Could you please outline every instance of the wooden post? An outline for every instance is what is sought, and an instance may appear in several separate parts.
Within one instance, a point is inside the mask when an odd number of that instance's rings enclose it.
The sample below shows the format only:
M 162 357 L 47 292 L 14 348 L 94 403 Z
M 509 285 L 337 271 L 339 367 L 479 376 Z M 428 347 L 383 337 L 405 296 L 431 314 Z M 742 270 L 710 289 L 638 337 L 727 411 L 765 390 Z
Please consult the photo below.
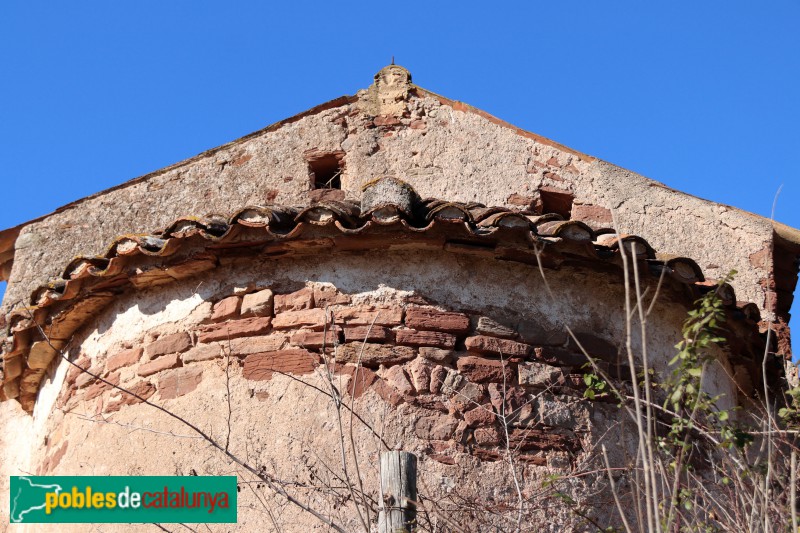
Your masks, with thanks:
M 417 466 L 417 457 L 412 453 L 400 451 L 389 451 L 382 454 L 380 458 L 380 493 L 378 525 L 378 533 L 411 533 L 416 530 L 416 512 L 417 490 L 416 486 Z

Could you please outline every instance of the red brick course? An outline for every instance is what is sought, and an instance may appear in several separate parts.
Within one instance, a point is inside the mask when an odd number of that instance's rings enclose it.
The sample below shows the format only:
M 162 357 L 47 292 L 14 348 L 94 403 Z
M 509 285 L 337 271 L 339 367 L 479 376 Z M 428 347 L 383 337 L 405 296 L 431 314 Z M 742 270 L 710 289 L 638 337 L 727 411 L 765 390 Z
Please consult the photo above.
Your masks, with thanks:
M 384 343 L 392 342 L 393 337 L 392 330 L 386 327 L 375 325 L 377 326 L 353 326 L 344 328 L 344 336 L 346 341 L 354 341 Z
M 197 366 L 176 369 L 163 373 L 159 376 L 158 389 L 161 399 L 172 399 L 186 394 L 195 390 L 201 381 L 203 371 L 201 367 Z
M 275 314 L 287 311 L 294 311 L 314 308 L 314 294 L 312 289 L 305 288 L 292 293 L 279 295 L 279 294 L 274 295 L 274 310 Z
M 191 339 L 188 333 L 183 332 L 166 335 L 160 337 L 156 340 L 145 347 L 145 354 L 148 359 L 152 359 L 167 354 L 180 353 L 187 350 L 192 346 Z
M 249 336 L 259 335 L 267 332 L 270 328 L 272 320 L 270 317 L 252 317 L 203 326 L 197 330 L 198 342 L 203 343 L 207 343 Z
M 106 362 L 106 373 L 112 372 L 120 368 L 130 366 L 138 362 L 141 358 L 143 351 L 144 350 L 139 347 L 123 350 L 109 357 Z
M 509 340 L 486 336 L 479 335 L 465 339 L 465 346 L 469 351 L 482 354 L 487 354 L 506 357 L 525 357 L 533 353 L 534 348 L 530 345 Z
M 456 338 L 454 335 L 446 333 L 434 331 L 419 331 L 411 329 L 400 329 L 395 332 L 397 344 L 415 346 L 426 346 L 447 349 L 451 349 L 455 348 Z
M 315 329 L 323 329 L 326 322 L 326 315 L 324 309 L 307 309 L 296 311 L 286 311 L 277 313 L 273 321 L 273 327 L 277 329 L 286 329 L 304 327 Z
M 502 382 L 504 378 L 504 372 L 507 383 L 513 383 L 514 373 L 509 363 L 497 360 L 493 360 L 472 356 L 464 356 L 459 358 L 456 362 L 458 370 L 469 380 L 476 383 L 491 382 Z
M 312 372 L 319 363 L 318 355 L 303 349 L 287 349 L 275 351 L 251 354 L 246 357 L 244 362 L 243 375 L 245 379 L 260 381 L 271 379 L 274 373 L 308 374 Z
M 211 319 L 214 321 L 226 320 L 235 317 L 239 313 L 241 302 L 241 298 L 237 296 L 230 296 L 223 299 L 213 305 Z
M 406 312 L 406 318 L 405 322 L 408 327 L 420 330 L 441 331 L 456 334 L 463 334 L 468 332 L 470 328 L 470 322 L 468 317 L 462 313 L 448 312 L 441 311 L 434 309 L 419 307 L 411 307 Z
M 137 374 L 144 377 L 157 373 L 161 371 L 181 366 L 181 362 L 180 355 L 176 353 L 162 356 L 152 361 L 142 364 L 138 367 Z

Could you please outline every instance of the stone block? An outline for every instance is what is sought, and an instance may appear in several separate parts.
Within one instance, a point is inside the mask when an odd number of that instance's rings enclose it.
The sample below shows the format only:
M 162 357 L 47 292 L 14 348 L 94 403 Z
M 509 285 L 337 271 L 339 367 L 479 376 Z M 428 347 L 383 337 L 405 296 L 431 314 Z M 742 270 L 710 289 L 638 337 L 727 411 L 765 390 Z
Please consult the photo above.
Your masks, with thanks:
M 137 370 L 137 375 L 144 377 L 169 369 L 181 366 L 180 354 L 176 353 L 162 356 L 156 359 L 140 365 Z
M 243 337 L 222 342 L 221 344 L 224 353 L 230 351 L 230 356 L 245 356 L 253 353 L 277 351 L 283 348 L 288 340 L 288 336 L 283 333 L 279 333 L 275 332 L 268 335 L 263 335 L 247 337 Z
M 350 363 L 354 364 L 360 362 L 364 366 L 372 368 L 377 368 L 380 364 L 388 365 L 392 365 L 412 360 L 417 356 L 416 352 L 412 347 L 355 342 L 342 345 L 337 348 L 335 356 L 336 362 L 341 364 Z
M 218 321 L 227 320 L 236 317 L 239 313 L 241 302 L 241 298 L 237 296 L 229 296 L 213 304 L 211 319 L 214 321 Z
M 157 386 L 161 400 L 172 399 L 184 395 L 195 390 L 202 380 L 203 369 L 198 366 L 173 369 L 162 373 L 159 377 L 158 386 Z
M 241 311 L 242 316 L 273 316 L 274 297 L 273 293 L 270 289 L 265 289 L 257 292 L 244 295 L 242 302 Z
M 335 310 L 335 319 L 337 324 L 342 324 L 346 326 L 368 326 L 373 325 L 391 327 L 402 325 L 403 315 L 403 309 L 398 306 L 385 306 L 361 305 L 363 306 L 346 307 Z
M 500 356 L 505 358 L 518 357 L 525 357 L 532 354 L 534 350 L 530 345 L 510 340 L 480 335 L 480 336 L 469 337 L 465 339 L 465 347 L 471 352 Z
M 501 338 L 514 339 L 518 337 L 517 332 L 513 329 L 499 323 L 488 317 L 479 317 L 475 330 L 478 334 Z
M 563 374 L 560 368 L 540 363 L 533 362 L 519 364 L 518 369 L 518 379 L 519 385 L 529 386 L 533 387 L 544 388 L 554 385 L 558 383 Z
M 450 361 L 455 353 L 451 350 L 443 349 L 432 347 L 419 347 L 419 354 L 426 359 L 439 363 L 445 363 Z
M 307 374 L 313 372 L 319 362 L 319 357 L 315 354 L 303 349 L 285 349 L 276 351 L 250 354 L 244 359 L 243 377 L 250 380 L 261 381 L 272 379 L 274 373 L 285 374 Z
M 440 311 L 435 309 L 422 307 L 409 307 L 406 312 L 406 318 L 405 323 L 410 328 L 421 330 L 440 331 L 455 334 L 463 334 L 468 332 L 470 328 L 470 322 L 468 317 L 461 313 Z
M 197 329 L 198 343 L 208 343 L 216 341 L 225 341 L 242 337 L 260 335 L 269 331 L 272 320 L 270 317 L 251 317 L 203 326 Z
M 181 358 L 182 358 L 183 363 L 197 362 L 210 360 L 222 357 L 223 353 L 221 344 L 216 343 L 209 344 L 198 344 L 183 354 Z
M 143 349 L 139 347 L 134 347 L 136 348 L 125 349 L 109 357 L 106 361 L 106 373 L 112 372 L 120 368 L 127 367 L 136 364 L 140 360 L 143 353 Z
M 489 382 L 502 382 L 505 380 L 509 384 L 514 382 L 514 371 L 510 364 L 502 361 L 486 359 L 481 357 L 469 356 L 459 357 L 456 363 L 458 370 L 470 381 L 478 383 Z
M 339 337 L 341 332 L 341 328 L 337 327 L 334 329 L 330 328 L 325 331 L 301 330 L 292 335 L 291 340 L 292 344 L 306 348 L 317 349 L 324 347 L 327 349 L 332 349 L 335 343 L 339 343 Z
M 362 342 L 384 343 L 393 342 L 393 337 L 392 330 L 383 326 L 351 326 L 344 328 L 344 333 L 345 341 Z
M 145 355 L 148 359 L 153 359 L 166 354 L 172 354 L 184 352 L 192 346 L 191 339 L 188 333 L 184 332 L 180 332 L 172 334 L 164 335 L 146 346 L 144 351 Z
M 306 310 L 278 312 L 273 321 L 273 327 L 277 329 L 285 329 L 306 327 L 312 329 L 323 329 L 326 322 L 326 315 L 324 309 L 306 309 Z
M 276 314 L 288 311 L 295 311 L 314 308 L 314 296 L 313 289 L 307 287 L 297 291 L 287 294 L 278 294 L 274 295 L 274 309 Z
M 395 331 L 396 340 L 397 344 L 415 346 L 426 346 L 447 349 L 454 349 L 457 338 L 453 335 L 448 333 L 433 331 L 419 331 L 411 329 L 401 329 Z

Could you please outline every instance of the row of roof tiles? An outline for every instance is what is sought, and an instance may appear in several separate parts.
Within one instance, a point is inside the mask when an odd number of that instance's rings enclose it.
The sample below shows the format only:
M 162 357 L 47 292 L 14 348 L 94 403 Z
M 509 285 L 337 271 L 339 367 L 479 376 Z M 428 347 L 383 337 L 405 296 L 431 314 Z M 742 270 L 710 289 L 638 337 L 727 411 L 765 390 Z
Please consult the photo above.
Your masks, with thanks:
M 138 288 L 182 279 L 215 267 L 219 257 L 233 250 L 249 249 L 272 256 L 334 248 L 342 251 L 387 248 L 399 243 L 438 247 L 455 252 L 480 254 L 498 259 L 556 268 L 566 263 L 590 265 L 602 269 L 621 267 L 626 258 L 635 257 L 646 275 L 663 276 L 686 287 L 693 297 L 717 286 L 713 281 L 707 281 L 696 262 L 688 258 L 657 254 L 643 237 L 617 234 L 612 228 L 596 230 L 577 220 L 563 220 L 561 215 L 433 199 L 419 200 L 408 186 L 398 180 L 380 180 L 367 185 L 389 191 L 361 204 L 343 201 L 325 202 L 303 208 L 280 206 L 248 206 L 229 216 L 179 217 L 162 232 L 120 236 L 99 256 L 77 257 L 68 264 L 60 277 L 34 290 L 28 305 L 15 308 L 5 319 L 8 336 L 3 348 L 5 397 L 26 397 L 30 406 L 45 372 L 41 362 L 55 355 L 53 341 L 63 341 L 127 287 Z M 756 304 L 737 303 L 732 287 L 725 285 L 721 295 L 735 317 L 754 327 L 761 317 Z M 31 351 L 38 349 L 46 354 L 31 365 Z M 370 198 L 369 189 L 363 198 Z

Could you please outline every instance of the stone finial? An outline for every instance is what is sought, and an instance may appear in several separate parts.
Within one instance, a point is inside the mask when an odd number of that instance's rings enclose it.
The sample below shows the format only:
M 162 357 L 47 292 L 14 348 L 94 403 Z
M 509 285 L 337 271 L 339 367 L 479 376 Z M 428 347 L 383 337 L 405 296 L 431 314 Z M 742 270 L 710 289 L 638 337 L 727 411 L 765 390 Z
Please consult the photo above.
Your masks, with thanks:
M 411 84 L 411 73 L 402 66 L 391 64 L 381 69 L 374 77 L 374 83 L 369 89 L 371 112 L 374 116 L 389 115 L 398 117 L 402 115 L 406 108 L 406 102 Z

